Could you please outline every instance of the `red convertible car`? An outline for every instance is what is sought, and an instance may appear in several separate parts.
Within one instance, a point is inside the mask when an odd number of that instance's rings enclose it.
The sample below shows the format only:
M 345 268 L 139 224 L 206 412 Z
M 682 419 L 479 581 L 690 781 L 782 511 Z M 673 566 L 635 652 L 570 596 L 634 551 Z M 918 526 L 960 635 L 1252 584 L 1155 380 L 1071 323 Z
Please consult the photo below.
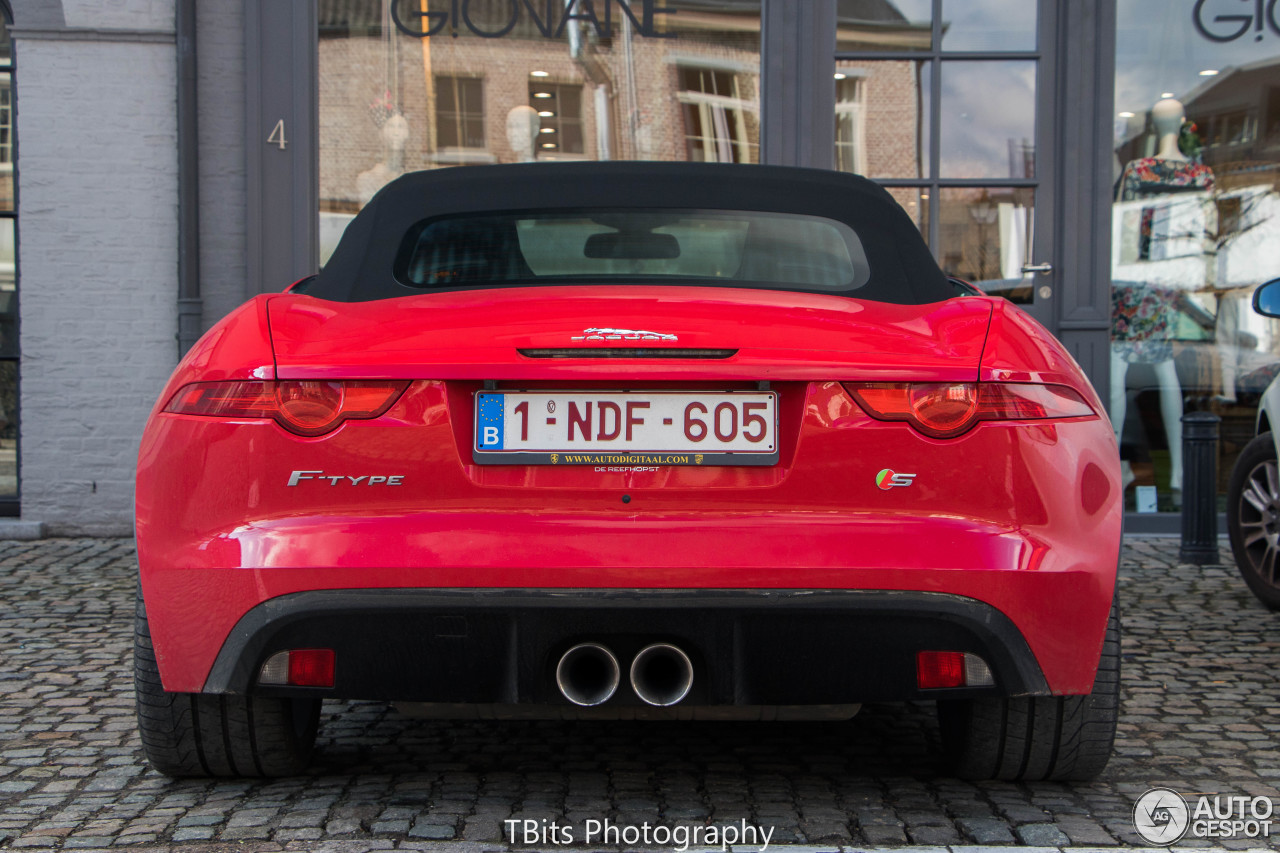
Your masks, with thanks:
M 324 271 L 281 292 L 256 297 L 214 326 L 180 363 L 153 410 L 140 447 L 136 510 L 140 587 L 135 660 L 139 723 L 149 761 L 166 775 L 265 776 L 297 773 L 311 756 L 322 698 L 380 699 L 432 716 L 730 719 L 850 718 L 865 701 L 936 700 L 951 771 L 973 778 L 1082 779 L 1098 774 L 1110 755 L 1119 705 L 1119 624 L 1114 598 L 1123 495 L 1115 439 L 1099 399 L 1065 348 L 1015 306 L 945 277 L 906 214 L 874 183 L 842 173 L 759 166 L 594 162 L 462 168 L 406 175 L 387 186 L 353 221 Z

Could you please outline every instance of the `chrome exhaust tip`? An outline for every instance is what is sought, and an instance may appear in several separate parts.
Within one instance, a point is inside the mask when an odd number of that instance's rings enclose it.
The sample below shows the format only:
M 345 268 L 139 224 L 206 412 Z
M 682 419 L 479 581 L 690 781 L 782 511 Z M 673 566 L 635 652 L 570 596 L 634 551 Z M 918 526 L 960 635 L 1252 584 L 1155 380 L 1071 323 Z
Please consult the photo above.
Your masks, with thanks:
M 672 644 L 656 643 L 646 647 L 637 654 L 630 667 L 630 678 L 633 689 L 638 697 L 647 704 L 660 707 L 672 706 L 683 700 L 688 694 L 692 686 L 694 675 L 691 660 L 682 650 Z
M 563 654 L 556 668 L 556 682 L 560 692 L 567 700 L 578 706 L 589 707 L 599 705 L 609 700 L 615 694 L 620 682 L 620 666 L 614 654 L 606 647 L 593 643 L 583 643 L 574 646 Z

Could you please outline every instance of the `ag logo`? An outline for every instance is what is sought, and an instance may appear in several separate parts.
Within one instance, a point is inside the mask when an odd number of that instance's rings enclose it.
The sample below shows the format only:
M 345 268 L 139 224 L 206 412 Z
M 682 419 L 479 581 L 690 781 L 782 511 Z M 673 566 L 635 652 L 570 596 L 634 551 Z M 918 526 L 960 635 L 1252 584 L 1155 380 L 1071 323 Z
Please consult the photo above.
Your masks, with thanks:
M 1141 795 L 1135 803 L 1132 817 L 1136 831 L 1148 843 L 1161 846 L 1171 845 L 1181 839 L 1187 831 L 1190 819 L 1190 812 L 1185 800 L 1178 793 L 1166 788 L 1154 788 Z
M 904 487 L 912 485 L 914 478 L 918 475 L 914 474 L 897 473 L 887 468 L 880 471 L 876 476 L 876 483 L 879 488 L 883 490 L 887 490 L 896 487 Z

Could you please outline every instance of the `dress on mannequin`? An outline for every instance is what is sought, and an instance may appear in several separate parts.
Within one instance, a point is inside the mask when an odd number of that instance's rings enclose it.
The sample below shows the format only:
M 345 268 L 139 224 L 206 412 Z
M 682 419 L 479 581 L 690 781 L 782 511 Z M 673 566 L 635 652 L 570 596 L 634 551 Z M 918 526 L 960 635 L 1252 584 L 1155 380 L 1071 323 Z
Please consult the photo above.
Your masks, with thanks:
M 1126 415 L 1126 377 L 1131 364 L 1151 364 L 1160 389 L 1160 408 L 1169 447 L 1170 466 L 1169 487 L 1178 496 L 1182 486 L 1182 393 L 1175 366 L 1172 339 L 1176 326 L 1178 300 L 1184 297 L 1178 289 L 1140 283 L 1112 286 L 1111 415 L 1119 443 Z M 1166 98 L 1155 105 L 1151 115 L 1160 140 L 1158 154 L 1130 162 L 1125 168 L 1118 185 L 1117 202 L 1162 197 L 1177 193 L 1212 192 L 1215 176 L 1208 167 L 1188 160 L 1178 148 L 1177 140 L 1184 118 L 1182 103 Z M 1143 211 L 1139 235 L 1138 258 L 1151 261 L 1160 257 L 1161 225 L 1153 209 Z M 1127 459 L 1122 464 L 1126 487 L 1134 478 Z

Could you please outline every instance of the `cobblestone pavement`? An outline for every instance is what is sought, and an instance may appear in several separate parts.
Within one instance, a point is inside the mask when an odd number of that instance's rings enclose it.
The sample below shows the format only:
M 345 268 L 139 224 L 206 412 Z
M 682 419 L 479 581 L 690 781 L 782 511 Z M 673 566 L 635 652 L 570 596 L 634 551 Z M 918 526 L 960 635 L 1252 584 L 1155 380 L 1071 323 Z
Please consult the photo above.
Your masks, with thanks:
M 1134 798 L 1151 787 L 1280 798 L 1280 613 L 1269 613 L 1249 595 L 1233 566 L 1178 566 L 1176 538 L 1132 538 L 1125 547 L 1121 585 L 1124 619 L 1124 706 L 1117 752 L 1102 779 L 1090 784 L 967 783 L 940 775 L 937 728 L 929 706 L 868 706 L 853 722 L 837 724 L 447 723 L 407 719 L 381 703 L 327 703 L 315 767 L 305 778 L 265 782 L 172 781 L 145 766 L 134 727 L 130 659 L 134 553 L 130 540 L 53 540 L 0 544 L 0 846 L 84 848 L 131 845 L 251 851 L 321 847 L 353 853 L 379 848 L 504 849 L 502 821 L 529 818 L 580 827 L 589 819 L 612 819 L 617 825 L 750 823 L 774 828 L 773 841 L 833 846 L 950 845 L 1114 846 L 1140 844 L 1129 819 Z

